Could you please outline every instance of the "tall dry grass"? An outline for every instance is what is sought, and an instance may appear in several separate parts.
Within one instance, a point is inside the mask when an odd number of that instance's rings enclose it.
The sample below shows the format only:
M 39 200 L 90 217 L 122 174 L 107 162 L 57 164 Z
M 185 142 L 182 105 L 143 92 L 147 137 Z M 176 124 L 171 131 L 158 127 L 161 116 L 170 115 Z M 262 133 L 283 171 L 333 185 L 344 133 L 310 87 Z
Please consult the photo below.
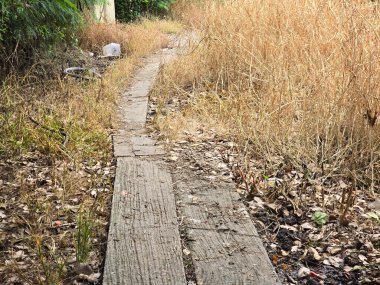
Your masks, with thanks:
M 93 21 L 89 18 L 83 28 L 79 38 L 80 45 L 82 48 L 96 52 L 101 52 L 103 46 L 112 42 L 120 43 L 123 53 L 136 56 L 142 56 L 161 48 L 166 47 L 169 43 L 169 38 L 164 34 L 173 33 L 178 33 L 181 29 L 181 25 L 177 22 L 169 20 L 147 19 L 148 18 L 143 19 L 139 22 L 126 25 L 121 23 L 101 23 Z
M 306 167 L 326 177 L 341 176 L 372 189 L 379 188 L 380 154 L 380 51 L 380 8 L 377 2 L 370 1 L 286 0 L 238 0 L 234 1 L 208 1 L 198 12 L 198 21 L 188 21 L 199 28 L 200 40 L 186 56 L 164 71 L 161 79 L 163 83 L 156 90 L 161 96 L 161 105 L 165 104 L 175 89 L 177 94 L 189 95 L 189 89 L 195 94 L 181 114 L 158 118 L 158 123 L 162 130 L 169 132 L 184 126 L 195 118 L 233 138 L 255 156 L 267 160 L 269 166 L 280 159 L 282 167 L 297 169 Z M 173 127 L 175 123 L 183 122 L 181 126 Z M 182 12 L 181 17 L 187 18 Z M 194 14 L 193 7 L 190 16 Z

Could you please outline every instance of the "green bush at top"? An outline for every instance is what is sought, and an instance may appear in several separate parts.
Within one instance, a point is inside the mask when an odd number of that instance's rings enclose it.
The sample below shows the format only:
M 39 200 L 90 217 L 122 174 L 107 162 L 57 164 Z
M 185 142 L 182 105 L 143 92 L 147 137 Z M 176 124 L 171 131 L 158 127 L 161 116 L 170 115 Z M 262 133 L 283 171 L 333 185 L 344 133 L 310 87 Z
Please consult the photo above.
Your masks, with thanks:
M 8 65 L 17 64 L 30 61 L 30 57 L 37 51 L 44 51 L 48 50 L 57 43 L 64 41 L 74 43 L 75 37 L 75 32 L 80 26 L 82 22 L 81 10 L 89 8 L 97 2 L 101 2 L 105 0 L 0 0 L 0 71 Z
M 119 21 L 126 22 L 132 21 L 137 19 L 142 16 L 147 14 L 160 15 L 167 11 L 172 3 L 176 0 L 115 0 L 116 17 Z
M 68 0 L 2 0 L 0 9 L 0 46 L 2 50 L 6 52 L 18 50 L 30 50 L 34 48 L 38 48 L 50 45 L 64 38 L 80 24 L 81 20 L 80 14 L 75 4 Z

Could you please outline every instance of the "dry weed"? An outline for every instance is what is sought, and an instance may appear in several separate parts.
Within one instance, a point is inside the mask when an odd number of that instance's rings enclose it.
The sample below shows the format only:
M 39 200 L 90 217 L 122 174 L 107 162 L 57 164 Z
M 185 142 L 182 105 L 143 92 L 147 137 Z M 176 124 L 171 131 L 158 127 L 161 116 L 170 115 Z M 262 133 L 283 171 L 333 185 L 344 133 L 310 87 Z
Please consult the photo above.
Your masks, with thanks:
M 100 52 L 103 46 L 112 42 L 121 43 L 122 51 L 130 55 L 140 56 L 145 55 L 159 48 L 167 46 L 169 42 L 168 37 L 164 34 L 177 33 L 181 30 L 181 25 L 176 22 L 168 20 L 148 19 L 142 19 L 139 23 L 129 24 L 128 25 L 119 23 L 109 24 L 95 22 L 89 19 L 83 28 L 80 37 L 80 45 L 85 49 L 96 52 Z
M 189 102 L 182 115 L 192 120 L 196 118 L 232 137 L 242 145 L 249 145 L 249 152 L 268 161 L 280 158 L 287 168 L 301 169 L 305 166 L 326 177 L 340 176 L 356 181 L 357 185 L 374 189 L 379 187 L 380 155 L 380 127 L 378 123 L 380 84 L 380 10 L 375 2 L 365 1 L 319 1 L 313 0 L 291 1 L 250 1 L 240 0 L 219 2 L 210 0 L 200 13 L 207 16 L 198 21 L 200 41 L 189 54 L 162 72 L 162 85 L 158 88 L 162 107 L 174 93 L 185 98 L 192 92 Z M 163 123 L 162 117 L 158 117 L 160 126 L 167 129 L 167 120 Z M 193 7 L 189 15 L 182 14 L 183 18 L 192 18 L 194 13 Z

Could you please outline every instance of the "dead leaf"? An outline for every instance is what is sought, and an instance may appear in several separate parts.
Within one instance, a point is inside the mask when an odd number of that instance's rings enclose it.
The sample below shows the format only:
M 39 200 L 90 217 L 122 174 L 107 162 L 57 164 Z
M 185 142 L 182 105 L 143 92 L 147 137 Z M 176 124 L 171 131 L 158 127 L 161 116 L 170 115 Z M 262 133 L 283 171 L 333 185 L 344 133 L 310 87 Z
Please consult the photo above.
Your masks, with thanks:
M 299 278 L 303 278 L 310 275 L 310 269 L 305 267 L 301 267 L 298 272 L 297 275 Z
M 309 250 L 312 254 L 314 259 L 318 261 L 320 261 L 322 258 L 316 249 L 312 247 L 310 247 Z
M 334 255 L 342 250 L 342 248 L 340 247 L 336 247 L 332 246 L 327 248 L 327 252 L 333 255 Z
M 295 227 L 288 225 L 280 225 L 280 228 L 286 229 L 291 231 L 298 232 L 298 231 Z
M 0 218 L 4 219 L 7 218 L 7 217 L 3 211 L 1 209 L 0 212 Z
M 183 249 L 183 253 L 187 256 L 191 254 L 191 251 L 185 248 Z
M 302 224 L 301 223 L 301 228 L 306 229 L 310 229 L 308 230 L 315 229 L 315 227 L 311 224 L 307 222 L 306 222 Z
M 281 255 L 284 256 L 288 256 L 289 254 L 289 252 L 284 250 L 281 250 Z
M 93 274 L 93 271 L 91 267 L 87 264 L 82 263 L 78 263 L 74 266 L 74 270 L 78 275 L 82 274 L 85 275 L 89 275 Z
M 329 255 L 328 260 L 332 266 L 337 267 L 335 268 L 339 268 L 343 263 L 343 259 L 336 256 L 330 256 Z
M 78 278 L 81 280 L 83 280 L 93 283 L 97 283 L 99 278 L 102 275 L 99 273 L 94 273 L 89 275 L 83 274 L 79 274 Z

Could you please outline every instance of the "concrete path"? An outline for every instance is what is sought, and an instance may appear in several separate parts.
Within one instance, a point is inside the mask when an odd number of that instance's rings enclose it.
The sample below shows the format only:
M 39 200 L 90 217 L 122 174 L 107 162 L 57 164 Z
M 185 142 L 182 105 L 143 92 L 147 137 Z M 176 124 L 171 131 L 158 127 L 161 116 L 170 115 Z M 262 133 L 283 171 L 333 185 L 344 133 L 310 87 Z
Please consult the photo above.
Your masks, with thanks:
M 163 149 L 152 139 L 146 134 L 145 128 L 148 104 L 148 95 L 163 60 L 167 60 L 173 56 L 173 51 L 165 50 L 161 53 L 155 54 L 146 59 L 144 67 L 138 71 L 130 88 L 122 97 L 119 112 L 119 116 L 121 120 L 121 128 L 114 137 L 114 153 L 117 160 L 117 164 L 106 258 L 103 281 L 104 285 L 132 285 L 152 284 L 159 285 L 168 284 L 177 285 L 186 284 L 184 268 L 182 261 L 182 254 L 172 182 L 169 171 L 156 155 L 164 154 Z
M 165 153 L 155 140 L 149 137 L 145 128 L 148 104 L 148 94 L 157 75 L 161 62 L 175 58 L 173 50 L 166 49 L 147 58 L 144 67 L 138 71 L 132 85 L 123 96 L 120 103 L 119 116 L 122 122 L 120 129 L 114 137 L 114 152 L 117 159 L 117 167 L 115 180 L 109 233 L 103 281 L 103 285 L 169 285 L 196 284 L 200 285 L 247 284 L 279 284 L 277 277 L 252 223 L 249 219 L 241 219 L 237 216 L 229 214 L 237 207 L 244 208 L 242 204 L 236 205 L 238 197 L 233 196 L 233 184 L 210 187 L 201 177 L 197 177 L 189 170 L 185 178 L 174 175 L 177 193 L 173 188 L 172 174 L 161 158 Z M 186 231 L 188 244 L 191 254 L 191 271 L 195 272 L 195 276 L 186 275 L 183 260 L 188 261 L 188 254 L 183 258 L 177 213 L 181 215 L 181 230 Z M 201 199 L 195 205 L 189 195 L 195 193 Z M 185 264 L 188 270 L 190 264 Z

